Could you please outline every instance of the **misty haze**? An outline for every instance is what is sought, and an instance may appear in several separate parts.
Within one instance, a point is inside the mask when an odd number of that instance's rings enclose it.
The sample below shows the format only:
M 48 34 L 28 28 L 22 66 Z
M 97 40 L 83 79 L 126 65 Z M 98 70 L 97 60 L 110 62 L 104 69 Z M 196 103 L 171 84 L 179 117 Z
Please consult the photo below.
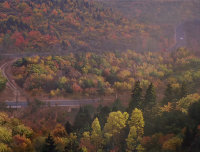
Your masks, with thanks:
M 200 152 L 200 0 L 0 0 L 0 152 Z

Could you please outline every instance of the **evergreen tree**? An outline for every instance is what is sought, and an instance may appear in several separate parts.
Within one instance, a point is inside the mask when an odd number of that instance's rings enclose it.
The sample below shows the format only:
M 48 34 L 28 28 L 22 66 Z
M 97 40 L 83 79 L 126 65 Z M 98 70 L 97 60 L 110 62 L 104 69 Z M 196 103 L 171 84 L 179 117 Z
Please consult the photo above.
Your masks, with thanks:
M 65 125 L 65 129 L 68 134 L 70 134 L 73 130 L 73 128 L 69 121 L 67 121 Z
M 155 89 L 152 83 L 151 83 L 146 91 L 144 102 L 144 103 L 143 107 L 146 108 L 144 107 L 151 108 L 152 108 L 153 104 L 154 106 L 156 101 L 156 96 Z
M 198 127 L 198 126 L 194 128 L 193 127 L 191 141 L 191 145 L 189 147 L 189 152 L 199 152 L 200 150 L 200 138 L 199 134 L 200 134 Z
M 113 112 L 116 111 L 124 111 L 124 109 L 121 103 L 121 100 L 120 99 L 116 99 L 113 104 L 112 110 Z
M 77 141 L 75 140 L 70 140 L 69 142 L 65 147 L 65 148 L 64 152 L 83 152 L 82 149 L 79 148 L 79 145 Z
M 200 136 L 197 136 L 191 146 L 189 152 L 200 152 Z
M 167 102 L 172 102 L 173 100 L 173 95 L 174 97 L 173 92 L 173 90 L 171 84 L 168 84 L 164 94 L 164 99 L 163 97 L 162 105 L 165 105 L 169 103 Z
M 140 86 L 140 81 L 137 81 L 134 88 L 132 92 L 132 98 L 129 104 L 128 111 L 130 114 L 134 108 L 141 108 L 142 102 L 142 88 Z
M 188 91 L 186 83 L 182 83 L 180 90 L 180 92 L 179 99 L 180 99 L 187 96 L 188 95 Z
M 109 114 L 111 111 L 110 107 L 106 106 L 99 105 L 99 107 L 97 109 L 98 112 L 96 112 L 98 113 L 94 115 L 94 118 L 98 117 L 101 127 L 102 128 L 103 128 L 107 120 L 107 118 Z
M 194 137 L 189 128 L 187 126 L 185 133 L 182 144 L 182 147 L 185 149 L 187 149 L 191 144 L 194 139 Z
M 192 104 L 189 108 L 188 113 L 189 117 L 195 121 L 196 125 L 200 124 L 200 99 L 199 101 Z
M 81 130 L 83 131 L 90 126 L 92 119 L 91 121 L 91 117 L 89 111 L 86 107 L 81 108 L 83 107 L 81 107 L 75 118 L 74 125 L 74 129 L 79 130 L 83 129 Z
M 43 152 L 58 152 L 56 148 L 56 145 L 54 140 L 52 136 L 49 134 L 45 141 L 45 143 L 44 147 Z

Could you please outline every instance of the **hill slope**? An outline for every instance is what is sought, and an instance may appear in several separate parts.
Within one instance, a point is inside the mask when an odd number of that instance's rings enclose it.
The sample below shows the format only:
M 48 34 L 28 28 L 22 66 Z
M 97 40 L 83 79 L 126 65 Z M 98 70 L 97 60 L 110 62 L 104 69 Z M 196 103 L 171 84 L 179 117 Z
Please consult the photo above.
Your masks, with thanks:
M 142 24 L 154 26 L 159 26 L 165 35 L 165 38 L 167 38 L 171 40 L 174 39 L 170 36 L 174 33 L 174 37 L 177 36 L 177 29 L 183 26 L 185 26 L 184 31 L 183 29 L 181 35 L 185 35 L 187 41 L 183 46 L 183 43 L 177 44 L 175 46 L 187 47 L 193 50 L 198 50 L 200 46 L 199 43 L 200 35 L 198 34 L 200 27 L 197 23 L 200 17 L 200 1 L 196 0 L 103 0 L 102 2 L 107 6 L 112 8 L 120 12 L 125 16 L 128 18 L 133 20 L 139 24 Z M 172 47 L 168 50 L 173 50 L 177 48 L 178 47 Z M 158 31 L 154 34 L 158 35 Z M 178 41 L 180 38 L 183 39 L 181 37 L 178 37 Z M 190 25 L 188 25 L 188 22 L 190 22 Z
M 0 15 L 0 46 L 2 50 L 7 52 L 12 50 L 19 51 L 43 51 L 59 49 L 66 50 L 96 51 L 99 50 L 123 50 L 129 48 L 140 50 L 153 49 L 160 49 L 164 46 L 165 48 L 170 42 L 169 37 L 174 37 L 168 34 L 168 38 L 165 33 L 161 30 L 159 26 L 149 26 L 142 24 L 138 24 L 135 22 L 131 22 L 118 13 L 112 11 L 112 9 L 104 7 L 101 3 L 83 0 L 32 0 L 28 1 L 22 0 L 16 0 L 12 1 L 6 0 L 1 0 L 0 5 L 1 14 Z
M 189 20 L 196 20 L 200 18 L 200 1 L 196 0 L 122 0 L 103 0 L 102 2 L 106 5 L 115 9 L 119 11 L 129 18 L 135 19 L 138 23 L 153 24 L 172 24 L 176 25 Z

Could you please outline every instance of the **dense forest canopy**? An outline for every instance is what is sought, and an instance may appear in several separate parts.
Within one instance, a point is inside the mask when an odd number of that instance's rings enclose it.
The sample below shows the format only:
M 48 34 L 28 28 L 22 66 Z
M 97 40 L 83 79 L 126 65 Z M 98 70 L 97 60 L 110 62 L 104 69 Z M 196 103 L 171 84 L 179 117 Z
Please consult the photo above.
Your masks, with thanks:
M 37 56 L 24 58 L 17 60 L 14 64 L 12 69 L 15 80 L 19 85 L 27 91 L 31 91 L 37 94 L 42 92 L 46 92 L 52 96 L 57 96 L 74 93 L 77 94 L 86 94 L 93 95 L 108 94 L 106 95 L 125 92 L 130 92 L 136 80 L 140 80 L 143 87 L 147 87 L 150 82 L 155 82 L 156 87 L 160 88 L 167 83 L 171 83 L 174 88 L 179 88 L 182 83 L 186 83 L 194 89 L 200 88 L 197 82 L 200 82 L 200 58 L 193 53 L 183 48 L 181 48 L 172 53 L 162 52 L 154 52 L 138 53 L 130 50 L 126 51 L 113 53 L 114 52 L 96 53 L 91 52 L 83 53 L 71 53 L 66 56 L 53 56 L 41 57 Z
M 2 122 L 2 128 L 6 133 L 4 137 L 8 137 L 9 141 L 1 140 L 2 147 L 9 152 L 13 150 L 32 152 L 49 152 L 53 151 L 60 152 L 98 151 L 107 152 L 114 151 L 118 152 L 131 151 L 143 152 L 147 151 L 172 152 L 187 152 L 191 149 L 194 152 L 199 152 L 199 130 L 200 98 L 199 89 L 200 76 L 199 72 L 200 60 L 198 55 L 184 48 L 181 48 L 173 52 L 150 52 L 138 53 L 130 50 L 122 52 L 105 52 L 100 54 L 92 52 L 76 53 L 71 53 L 65 56 L 53 56 L 41 57 L 37 56 L 18 59 L 12 66 L 12 70 L 16 80 L 20 87 L 27 91 L 31 92 L 35 95 L 49 93 L 50 97 L 67 96 L 70 94 L 99 97 L 100 96 L 106 97 L 116 94 L 116 100 L 107 106 L 106 100 L 93 105 L 82 106 L 79 110 L 73 111 L 70 113 L 64 108 L 44 106 L 44 102 L 36 99 L 30 102 L 27 108 L 14 111 L 11 109 L 6 109 L 4 104 L 0 105 L 1 109 L 10 115 L 14 113 L 27 124 L 33 128 L 33 130 L 20 123 L 13 126 L 6 125 Z M 2 121 L 13 121 L 12 119 L 8 120 L 8 116 L 2 113 L 0 117 L 4 116 Z M 10 134 L 13 129 L 18 131 L 14 134 Z M 126 96 L 121 96 L 123 92 Z
M 111 7 L 116 9 L 123 13 L 124 15 L 136 20 L 136 21 L 140 23 L 153 24 L 162 24 L 160 25 L 167 24 L 177 25 L 179 24 L 189 20 L 194 20 L 199 19 L 200 15 L 200 2 L 197 0 L 141 0 L 124 0 L 126 1 L 118 0 L 105 0 L 103 2 Z
M 173 29 L 169 26 L 169 32 L 162 30 L 159 25 L 151 25 L 133 22 L 110 8 L 106 7 L 101 3 L 93 1 L 75 0 L 54 0 L 48 1 L 44 0 L 30 1 L 17 0 L 13 1 L 1 1 L 0 6 L 1 13 L 0 16 L 0 44 L 2 51 L 6 52 L 11 51 L 45 51 L 52 50 L 52 48 L 59 50 L 70 50 L 75 51 L 79 50 L 83 51 L 116 50 L 120 50 L 133 49 L 145 51 L 146 50 L 152 50 L 152 51 L 170 47 L 173 43 Z
M 107 6 L 112 7 L 113 9 L 118 11 L 128 18 L 134 20 L 136 24 L 137 23 L 148 25 L 159 25 L 161 29 L 167 33 L 168 32 L 169 33 L 165 35 L 166 38 L 170 38 L 170 34 L 174 33 L 176 38 L 177 35 L 184 35 L 185 33 L 185 43 L 178 46 L 185 46 L 194 50 L 197 50 L 199 47 L 200 36 L 199 35 L 200 28 L 199 24 L 200 14 L 200 1 L 198 0 L 141 0 L 122 0 L 103 0 L 102 2 Z M 181 31 L 178 29 L 180 28 L 184 29 L 181 33 L 177 33 L 177 30 Z M 179 41 L 181 37 L 178 37 Z M 178 48 L 177 46 L 176 49 Z
M 82 0 L 0 0 L 0 108 L 0 152 L 200 152 L 200 56 L 199 51 L 200 45 L 200 24 L 199 20 L 200 10 L 200 2 L 196 0 L 141 0 L 108 0 L 104 1 Z

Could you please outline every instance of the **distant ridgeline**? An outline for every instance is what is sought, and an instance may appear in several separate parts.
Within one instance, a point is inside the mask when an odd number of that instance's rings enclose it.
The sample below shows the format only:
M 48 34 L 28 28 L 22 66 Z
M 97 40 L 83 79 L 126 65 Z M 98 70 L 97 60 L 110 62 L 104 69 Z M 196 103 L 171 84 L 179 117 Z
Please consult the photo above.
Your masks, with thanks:
M 172 24 L 176 25 L 188 20 L 192 20 L 199 19 L 200 17 L 200 1 L 198 0 L 102 0 L 104 3 L 110 7 L 114 8 L 122 13 L 126 16 L 135 19 L 140 23 L 153 24 Z
M 160 26 L 161 30 L 165 33 L 166 43 L 166 50 L 172 51 L 180 47 L 185 46 L 197 51 L 200 46 L 199 39 L 200 36 L 199 31 L 199 24 L 198 20 L 200 19 L 200 1 L 196 0 L 101 0 L 106 6 L 111 7 L 115 10 L 119 11 L 127 17 L 136 21 L 140 24 L 150 25 L 154 26 L 155 25 Z M 182 39 L 184 34 L 187 38 Z M 158 32 L 154 34 L 157 35 Z
M 119 13 L 105 6 L 100 2 L 81 0 L 25 0 L 0 0 L 0 49 L 5 52 L 22 51 L 22 52 L 62 50 L 81 51 L 105 51 L 133 49 L 141 51 L 150 50 L 160 50 L 163 48 L 167 48 L 173 41 L 174 35 L 161 29 L 159 25 L 151 25 L 137 22 L 137 20 L 132 21 L 124 17 Z

